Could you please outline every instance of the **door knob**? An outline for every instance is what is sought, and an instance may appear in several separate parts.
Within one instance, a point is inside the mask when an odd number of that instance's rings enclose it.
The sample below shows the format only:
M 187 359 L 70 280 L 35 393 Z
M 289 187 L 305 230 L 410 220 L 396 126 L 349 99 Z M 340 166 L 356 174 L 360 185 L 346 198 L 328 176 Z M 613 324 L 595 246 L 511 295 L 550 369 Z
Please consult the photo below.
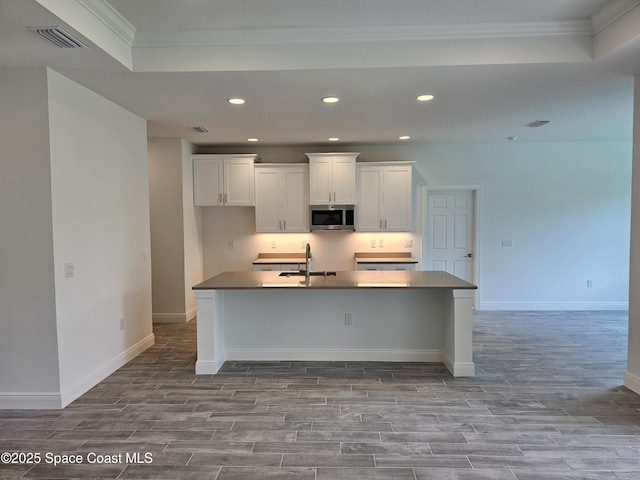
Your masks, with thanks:
M 466 257 L 471 258 L 473 257 L 473 254 L 472 253 L 468 253 L 466 256 Z

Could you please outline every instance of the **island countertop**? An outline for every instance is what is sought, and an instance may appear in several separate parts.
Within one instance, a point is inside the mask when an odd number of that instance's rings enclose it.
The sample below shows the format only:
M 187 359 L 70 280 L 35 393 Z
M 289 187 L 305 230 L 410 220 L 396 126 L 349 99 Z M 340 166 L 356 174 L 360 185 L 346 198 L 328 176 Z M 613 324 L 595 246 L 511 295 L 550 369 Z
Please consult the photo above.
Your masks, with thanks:
M 306 280 L 304 276 L 280 276 L 280 272 L 266 271 L 243 271 L 241 272 L 224 272 L 194 286 L 193 290 L 255 289 L 270 288 L 338 289 L 387 288 L 422 289 L 476 289 L 476 286 L 444 271 L 337 271 L 335 275 L 319 276 L 313 276 Z

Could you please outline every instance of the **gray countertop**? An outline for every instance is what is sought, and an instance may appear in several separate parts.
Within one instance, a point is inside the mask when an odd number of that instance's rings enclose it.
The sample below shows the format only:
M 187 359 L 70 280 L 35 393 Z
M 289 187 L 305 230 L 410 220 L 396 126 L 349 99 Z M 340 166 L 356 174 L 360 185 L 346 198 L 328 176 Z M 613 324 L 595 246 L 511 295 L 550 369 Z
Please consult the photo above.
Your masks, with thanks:
M 211 278 L 193 287 L 194 290 L 284 288 L 345 289 L 374 288 L 442 289 L 477 289 L 475 285 L 442 271 L 338 271 L 335 276 L 312 276 L 307 282 L 304 276 L 293 276 L 287 277 L 279 276 L 280 272 L 264 271 L 245 271 L 241 272 L 225 272 Z

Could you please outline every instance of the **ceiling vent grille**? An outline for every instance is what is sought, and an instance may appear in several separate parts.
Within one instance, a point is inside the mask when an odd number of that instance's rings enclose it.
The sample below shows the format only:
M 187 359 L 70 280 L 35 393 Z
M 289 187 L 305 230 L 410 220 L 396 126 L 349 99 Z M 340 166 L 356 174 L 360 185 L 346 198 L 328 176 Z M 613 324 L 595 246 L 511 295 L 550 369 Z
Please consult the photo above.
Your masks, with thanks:
M 28 29 L 60 48 L 66 49 L 69 48 L 88 48 L 88 46 L 60 28 L 56 26 L 51 27 L 31 27 Z
M 545 120 L 537 120 L 525 125 L 527 126 L 525 127 L 534 128 L 538 128 L 548 124 L 551 121 Z
M 193 130 L 199 133 L 207 133 L 211 131 L 207 128 L 203 126 L 195 126 L 194 125 Z

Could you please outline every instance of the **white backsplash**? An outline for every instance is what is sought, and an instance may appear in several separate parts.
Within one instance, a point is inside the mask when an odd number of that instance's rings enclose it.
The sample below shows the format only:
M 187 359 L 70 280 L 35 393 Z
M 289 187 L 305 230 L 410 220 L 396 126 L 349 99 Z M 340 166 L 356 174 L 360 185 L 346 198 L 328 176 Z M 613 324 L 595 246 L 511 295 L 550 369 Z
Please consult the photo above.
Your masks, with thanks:
M 255 234 L 254 208 L 245 207 L 207 207 L 202 210 L 203 231 L 204 277 L 208 278 L 223 271 L 243 271 L 251 269 L 251 262 L 261 253 L 304 253 L 306 242 L 310 243 L 312 254 L 312 268 L 319 270 L 354 270 L 354 252 L 411 252 L 414 258 L 419 259 L 420 244 L 418 235 L 410 232 L 379 233 L 365 233 L 341 231 L 323 231 L 307 233 Z M 407 247 L 408 242 L 413 246 Z

